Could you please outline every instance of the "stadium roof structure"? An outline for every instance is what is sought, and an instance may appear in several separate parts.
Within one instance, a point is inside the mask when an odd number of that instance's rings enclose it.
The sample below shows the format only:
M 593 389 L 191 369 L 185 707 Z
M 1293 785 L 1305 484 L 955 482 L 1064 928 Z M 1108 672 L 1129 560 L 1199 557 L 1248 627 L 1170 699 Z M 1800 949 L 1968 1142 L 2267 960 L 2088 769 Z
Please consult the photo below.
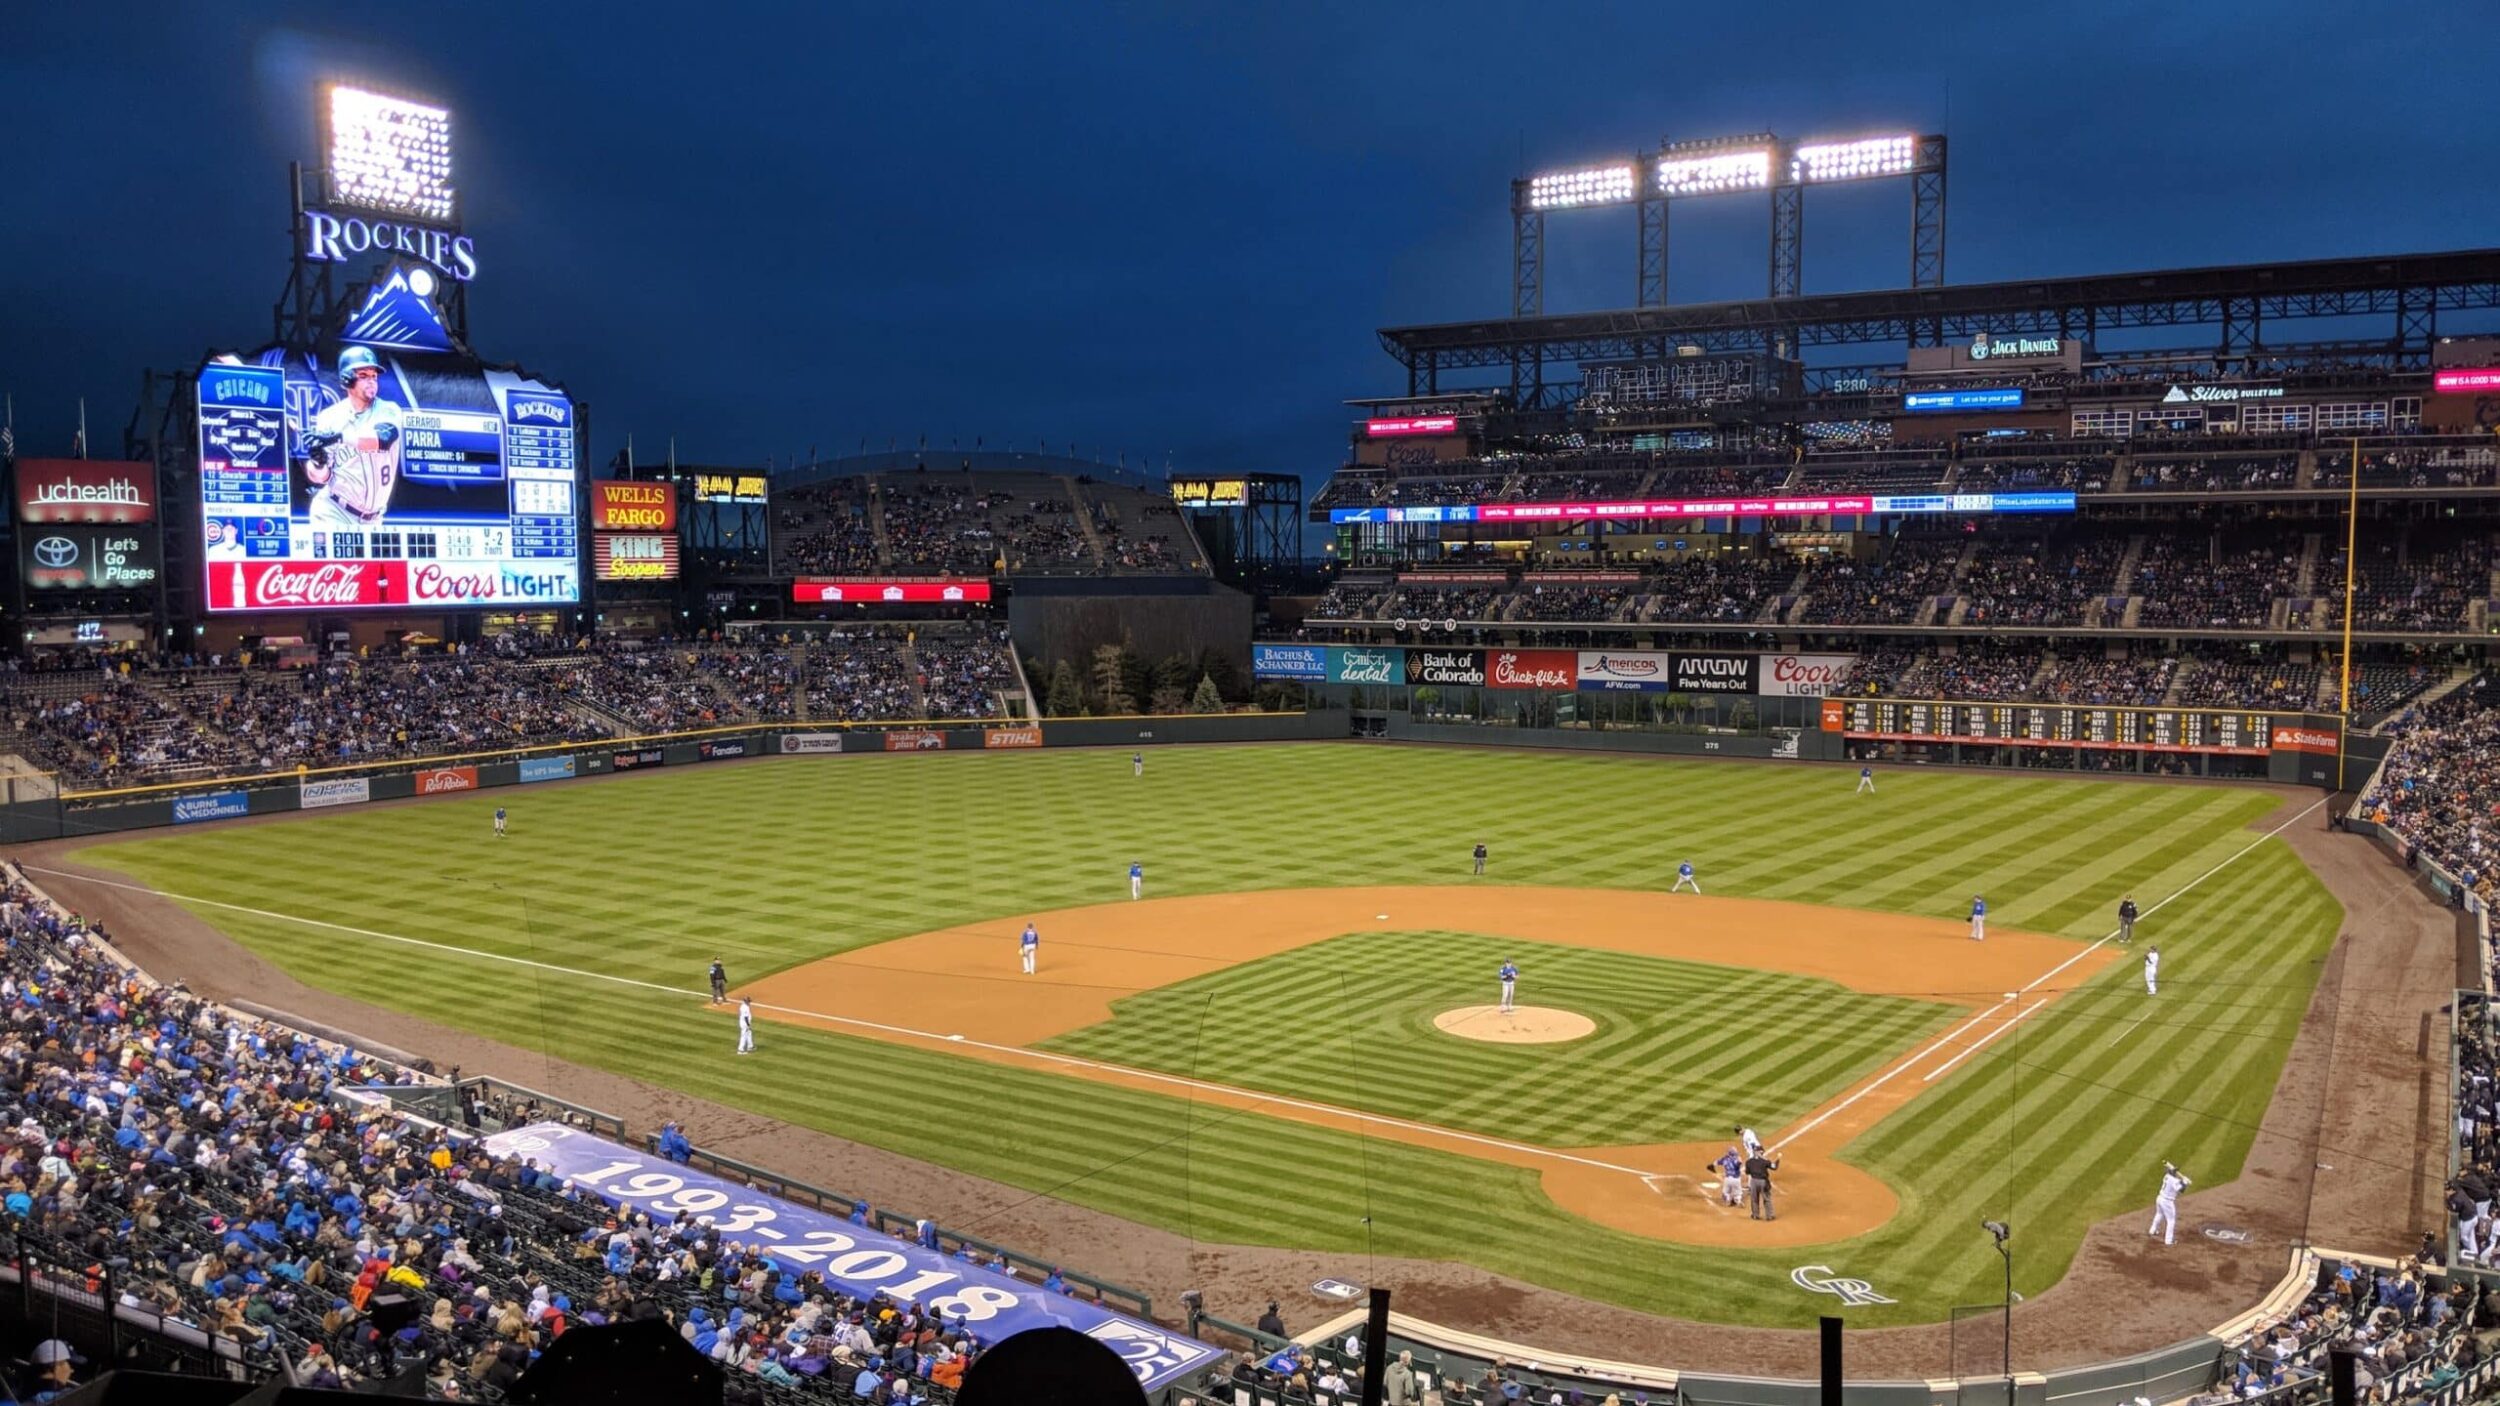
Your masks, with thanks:
M 1475 368 L 1508 367 L 1510 389 L 1522 407 L 1542 403 L 1546 364 L 1658 358 L 1696 347 L 1703 353 L 1763 352 L 1790 357 L 1814 346 L 1939 346 L 1980 333 L 2091 337 L 2110 329 L 2207 325 L 2219 329 L 2214 353 L 2220 360 L 2260 353 L 2265 324 L 2298 319 L 2382 315 L 2390 318 L 2388 346 L 2404 365 L 2427 367 L 2440 311 L 2500 308 L 2500 248 L 2156 271 L 1788 297 L 1395 327 L 1379 331 L 1380 344 L 1407 369 L 1410 397 L 1480 388 L 1440 385 L 1442 372 Z

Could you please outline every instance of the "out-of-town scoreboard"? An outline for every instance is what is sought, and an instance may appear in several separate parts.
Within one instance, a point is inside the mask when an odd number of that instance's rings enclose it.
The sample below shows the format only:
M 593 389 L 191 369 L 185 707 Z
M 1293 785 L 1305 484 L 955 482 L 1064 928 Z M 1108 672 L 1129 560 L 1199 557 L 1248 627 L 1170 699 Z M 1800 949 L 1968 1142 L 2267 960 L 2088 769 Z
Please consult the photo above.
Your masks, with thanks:
M 1825 699 L 1823 727 L 1855 740 L 1981 743 L 2175 751 L 2260 756 L 2278 749 L 2319 750 L 2306 714 L 2175 708 L 1984 703 L 1880 698 Z M 2330 734 L 2322 750 L 2335 750 Z

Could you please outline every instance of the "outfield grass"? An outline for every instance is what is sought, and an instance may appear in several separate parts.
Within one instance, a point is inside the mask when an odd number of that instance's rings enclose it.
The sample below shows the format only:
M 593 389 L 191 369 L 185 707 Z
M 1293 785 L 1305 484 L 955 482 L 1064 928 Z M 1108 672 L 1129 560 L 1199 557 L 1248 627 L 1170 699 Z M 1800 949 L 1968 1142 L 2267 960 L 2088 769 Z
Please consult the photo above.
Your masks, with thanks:
M 1814 1261 L 1871 1279 L 1899 1305 L 1851 1312 L 1863 1324 L 1935 1320 L 1956 1303 L 1993 1301 L 1997 1259 L 1971 1228 L 1990 1215 L 2023 1227 L 2016 1287 L 2035 1294 L 2060 1277 L 2089 1221 L 2149 1201 L 2155 1159 L 2171 1156 L 2209 1186 L 2236 1173 L 2340 916 L 2332 900 L 2279 841 L 2255 849 L 2141 925 L 2165 951 L 2164 994 L 2152 1009 L 2122 963 L 1966 1064 L 1844 1152 L 1901 1191 L 1902 1213 L 1878 1232 L 1806 1255 L 1672 1249 L 1603 1230 L 1557 1211 L 1527 1172 L 1151 1095 L 811 1031 L 768 1028 L 763 1055 L 736 1061 L 720 1019 L 592 972 L 695 990 L 715 953 L 736 979 L 909 932 L 1122 896 L 1129 859 L 1144 861 L 1152 893 L 1463 880 L 1472 843 L 1492 844 L 1494 881 L 1662 888 L 1689 857 L 1713 892 L 1958 917 L 1977 890 L 2006 925 L 2098 938 L 2122 889 L 2149 905 L 2234 855 L 2273 798 L 2244 791 L 1968 773 L 1885 772 L 1873 797 L 1839 769 L 1324 744 L 1155 751 L 1142 779 L 1113 751 L 804 758 L 673 771 L 99 845 L 81 853 L 172 893 L 259 909 L 191 906 L 306 982 L 1206 1239 L 1460 1260 L 1594 1298 L 1705 1320 L 1804 1326 L 1833 1303 L 1788 1283 L 1790 1266 Z M 297 917 L 530 959 L 567 970 L 532 970 L 389 945 Z M 489 836 L 495 805 L 512 808 L 512 838 Z
M 1733 1118 L 1771 1130 L 1786 1124 L 1967 1011 L 1945 1003 L 1861 994 L 1833 982 L 1783 973 L 1451 932 L 1368 932 L 1308 946 L 1115 1002 L 1115 1019 L 1047 1042 L 1045 1048 L 1548 1146 L 1593 1146 L 1724 1138 Z M 1507 958 L 1523 966 L 1522 1002 L 1560 1006 L 1595 1019 L 1597 1032 L 1564 1046 L 1504 1045 L 1462 1038 L 1434 1028 L 1438 1012 L 1495 999 L 1493 975 Z

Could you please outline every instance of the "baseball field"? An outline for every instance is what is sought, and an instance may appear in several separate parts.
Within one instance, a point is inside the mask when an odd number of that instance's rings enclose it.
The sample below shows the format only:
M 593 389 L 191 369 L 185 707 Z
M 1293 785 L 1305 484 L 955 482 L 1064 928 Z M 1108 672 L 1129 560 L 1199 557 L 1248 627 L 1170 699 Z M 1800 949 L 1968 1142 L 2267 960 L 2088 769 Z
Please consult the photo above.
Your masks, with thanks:
M 1888 1303 L 1851 1307 L 1853 1324 L 1924 1323 L 1994 1295 L 1999 1261 L 1973 1230 L 1987 1216 L 2023 1226 L 2016 1289 L 2034 1295 L 2061 1278 L 2091 1222 L 2147 1203 L 2165 1156 L 2211 1187 L 2237 1175 L 2337 928 L 2340 908 L 2285 845 L 2255 825 L 2280 807 L 2272 792 L 2026 776 L 1886 770 L 1866 796 L 1850 770 L 1529 753 L 1324 745 L 1160 749 L 1136 778 L 1123 751 L 797 757 L 506 791 L 91 845 L 75 857 L 157 889 L 310 984 L 1204 1240 L 1463 1262 L 1575 1294 L 1698 1321 L 1797 1326 L 1834 1306 L 1790 1279 L 1802 1263 L 1867 1280 Z M 1702 1167 L 1744 1122 L 1784 1151 L 1777 1222 L 1722 1208 Z M 734 1020 L 702 995 L 714 956 L 758 1007 L 758 1052 L 734 1054 Z M 2131 951 L 2105 942 L 2127 892 L 2148 911 Z M 1502 962 L 1520 966 L 1519 1015 L 1493 1012 Z M 1019 971 L 1016 934 L 1031 921 L 1043 936 L 1036 974 Z M 2162 948 L 2161 994 L 2146 996 L 2138 956 Z M 1967 939 L 1972 894 L 1988 896 L 1989 940 Z M 1705 895 L 1666 893 L 1688 859 Z

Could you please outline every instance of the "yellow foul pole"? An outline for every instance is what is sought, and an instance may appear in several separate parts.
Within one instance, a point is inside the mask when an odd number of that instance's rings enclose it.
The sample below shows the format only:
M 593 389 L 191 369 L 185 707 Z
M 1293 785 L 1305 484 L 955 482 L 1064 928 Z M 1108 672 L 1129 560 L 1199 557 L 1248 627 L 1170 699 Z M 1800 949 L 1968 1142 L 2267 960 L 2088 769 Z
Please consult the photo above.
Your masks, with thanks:
M 2351 441 L 2350 480 L 2348 494 L 2347 533 L 2339 704 L 2341 723 L 2339 729 L 2337 791 L 2345 787 L 2345 750 L 2343 738 L 2351 729 L 2351 659 L 2357 561 L 2357 525 L 2358 489 L 2362 462 L 2358 437 Z

